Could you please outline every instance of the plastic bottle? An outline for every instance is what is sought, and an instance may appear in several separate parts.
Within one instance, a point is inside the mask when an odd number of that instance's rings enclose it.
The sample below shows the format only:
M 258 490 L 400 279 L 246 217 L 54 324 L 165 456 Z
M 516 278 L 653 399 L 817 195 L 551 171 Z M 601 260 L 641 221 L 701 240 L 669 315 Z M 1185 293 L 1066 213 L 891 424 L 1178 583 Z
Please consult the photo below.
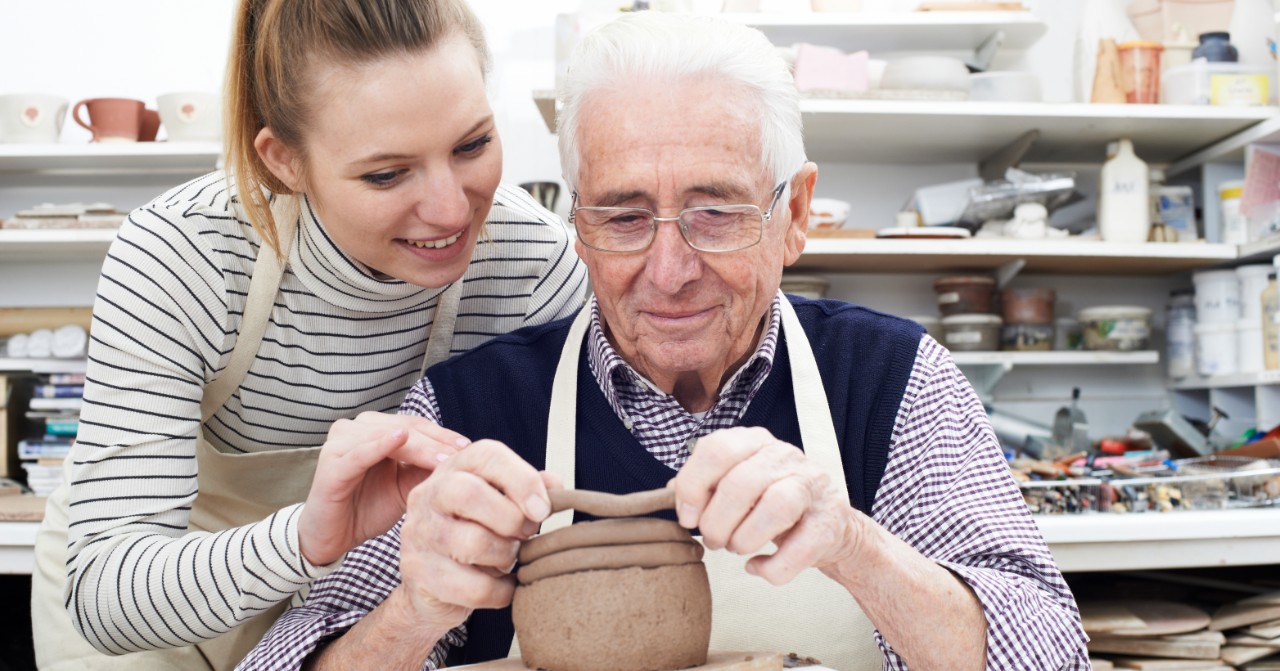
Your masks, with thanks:
M 1167 308 L 1166 337 L 1168 372 L 1169 378 L 1178 379 L 1188 377 L 1195 370 L 1194 349 L 1195 308 L 1194 303 L 1194 290 L 1188 289 L 1171 291 Z
M 1101 188 L 1099 196 L 1098 225 L 1102 240 L 1110 242 L 1133 243 L 1146 242 L 1150 231 L 1150 216 L 1151 212 L 1148 183 L 1149 173 L 1147 164 L 1135 155 L 1131 141 L 1127 139 L 1120 139 L 1116 155 L 1104 164 L 1101 173 Z
M 1235 0 L 1234 6 L 1228 27 L 1231 43 L 1238 49 L 1238 62 L 1245 65 L 1265 68 L 1274 71 L 1276 63 L 1270 47 L 1275 38 L 1275 9 L 1270 0 Z
M 1280 294 L 1277 287 L 1276 273 L 1270 273 L 1267 287 L 1263 292 L 1261 296 L 1263 311 L 1263 331 L 1264 365 L 1267 370 L 1275 370 L 1280 369 Z

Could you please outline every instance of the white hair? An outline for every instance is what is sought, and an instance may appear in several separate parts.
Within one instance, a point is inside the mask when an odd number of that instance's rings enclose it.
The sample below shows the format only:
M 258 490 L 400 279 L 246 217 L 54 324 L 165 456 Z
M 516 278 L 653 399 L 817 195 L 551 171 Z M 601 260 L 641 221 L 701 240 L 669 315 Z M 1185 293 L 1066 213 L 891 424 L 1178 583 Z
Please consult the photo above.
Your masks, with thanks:
M 630 13 L 591 32 L 576 47 L 560 89 L 561 108 L 558 120 L 559 147 L 563 175 L 570 190 L 577 191 L 580 165 L 579 138 L 583 102 L 594 92 L 642 81 L 676 82 L 691 79 L 719 80 L 742 86 L 759 104 L 761 164 L 775 184 L 788 180 L 807 161 L 803 143 L 799 98 L 789 66 L 760 31 L 714 17 L 643 12 Z

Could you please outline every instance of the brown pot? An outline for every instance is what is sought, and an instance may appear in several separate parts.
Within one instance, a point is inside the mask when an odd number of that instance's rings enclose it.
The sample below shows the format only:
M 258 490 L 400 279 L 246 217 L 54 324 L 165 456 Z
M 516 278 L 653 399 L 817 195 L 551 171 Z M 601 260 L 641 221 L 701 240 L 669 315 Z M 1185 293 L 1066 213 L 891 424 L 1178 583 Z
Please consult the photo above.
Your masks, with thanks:
M 1009 324 L 1022 324 L 1051 325 L 1054 320 L 1054 303 L 1057 295 L 1053 289 L 1039 288 L 1019 288 L 1017 289 L 1005 289 L 1002 293 L 1002 308 L 1004 323 Z

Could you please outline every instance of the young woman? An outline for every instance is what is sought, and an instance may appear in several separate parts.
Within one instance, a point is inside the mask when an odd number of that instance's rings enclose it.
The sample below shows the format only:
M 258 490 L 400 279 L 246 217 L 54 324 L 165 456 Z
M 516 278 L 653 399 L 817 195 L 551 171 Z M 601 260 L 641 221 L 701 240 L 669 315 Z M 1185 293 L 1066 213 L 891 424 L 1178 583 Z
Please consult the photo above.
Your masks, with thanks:
M 173 189 L 132 214 L 108 253 L 98 288 L 80 433 L 61 490 L 52 498 L 37 546 L 32 618 L 40 668 L 227 668 L 236 662 L 293 596 L 337 563 L 347 550 L 387 530 L 403 513 L 404 497 L 440 460 L 466 445 L 467 439 L 419 418 L 390 414 L 426 365 L 522 325 L 553 320 L 581 307 L 587 280 L 562 224 L 520 190 L 500 185 L 501 146 L 484 88 L 487 53 L 479 24 L 461 0 L 242 0 L 226 78 L 227 168 Z

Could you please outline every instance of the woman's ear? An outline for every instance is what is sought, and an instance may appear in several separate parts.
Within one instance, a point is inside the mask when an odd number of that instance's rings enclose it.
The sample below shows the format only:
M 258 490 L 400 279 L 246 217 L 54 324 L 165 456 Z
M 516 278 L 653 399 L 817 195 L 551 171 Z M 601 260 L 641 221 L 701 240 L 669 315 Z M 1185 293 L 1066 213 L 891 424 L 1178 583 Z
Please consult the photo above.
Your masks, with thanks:
M 810 207 L 818 169 L 814 162 L 806 162 L 791 180 L 790 187 L 791 196 L 787 204 L 790 216 L 790 222 L 784 243 L 784 265 L 789 266 L 796 262 L 805 248 L 809 226 Z
M 302 174 L 299 168 L 299 158 L 296 152 L 275 135 L 271 128 L 265 126 L 255 138 L 254 147 L 262 161 L 275 177 L 295 193 L 303 191 Z

